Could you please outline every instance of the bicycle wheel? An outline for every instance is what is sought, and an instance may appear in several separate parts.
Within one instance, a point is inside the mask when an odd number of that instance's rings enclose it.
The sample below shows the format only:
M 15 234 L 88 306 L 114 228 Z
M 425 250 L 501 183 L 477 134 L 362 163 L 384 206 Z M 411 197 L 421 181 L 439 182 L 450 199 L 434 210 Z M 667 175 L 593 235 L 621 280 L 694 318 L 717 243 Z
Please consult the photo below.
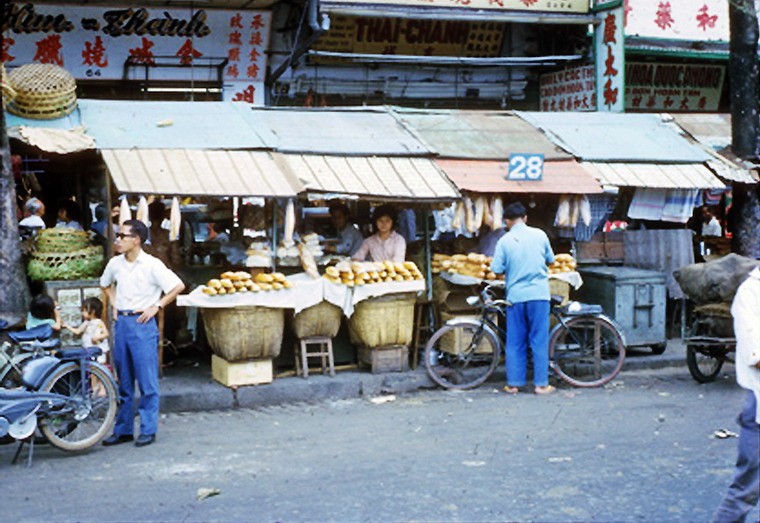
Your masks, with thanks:
M 621 336 L 616 326 L 605 318 L 593 316 L 578 316 L 565 320 L 565 328 L 560 324 L 555 329 L 550 340 L 550 356 L 551 366 L 563 380 L 577 387 L 594 387 L 602 385 L 613 379 L 621 370 L 625 356 L 625 347 Z
M 83 387 L 79 363 L 68 363 L 59 368 L 45 383 L 40 390 L 69 397 L 71 401 L 64 407 L 51 413 L 41 424 L 41 431 L 52 445 L 66 451 L 80 451 L 85 450 L 96 444 L 111 431 L 117 408 L 117 394 L 112 380 L 105 370 L 99 366 L 91 365 Z
M 427 372 L 436 383 L 444 388 L 461 390 L 473 388 L 481 384 L 492 374 L 499 362 L 501 346 L 495 334 L 483 325 L 468 323 L 446 325 L 434 333 L 425 348 L 424 356 Z
M 718 375 L 723 365 L 723 354 L 716 349 L 712 350 L 716 352 L 715 356 L 699 350 L 692 346 L 687 346 L 686 360 L 688 369 L 694 380 L 700 383 L 706 383 L 714 381 Z

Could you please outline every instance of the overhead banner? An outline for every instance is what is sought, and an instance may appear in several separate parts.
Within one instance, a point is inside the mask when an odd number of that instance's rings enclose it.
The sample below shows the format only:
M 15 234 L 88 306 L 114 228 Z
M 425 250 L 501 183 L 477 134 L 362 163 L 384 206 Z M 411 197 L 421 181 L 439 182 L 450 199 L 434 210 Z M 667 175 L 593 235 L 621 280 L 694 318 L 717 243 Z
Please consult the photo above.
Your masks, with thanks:
M 539 88 L 540 98 L 540 110 L 547 112 L 588 111 L 596 111 L 596 81 L 594 65 L 584 66 L 566 69 L 558 72 L 541 75 Z
M 724 66 L 716 65 L 660 63 L 643 63 L 631 62 L 626 64 L 626 75 L 625 102 L 626 110 L 649 112 L 717 112 L 721 96 L 726 71 Z
M 504 24 L 492 22 L 478 22 L 418 19 L 359 17 L 337 15 L 332 17 L 330 30 L 313 45 L 314 50 L 356 54 L 485 57 L 495 57 L 500 55 L 503 38 Z
M 729 41 L 729 33 L 728 0 L 668 0 L 664 1 L 644 0 L 626 0 L 625 5 L 625 35 L 664 39 L 694 41 Z
M 216 81 L 222 73 L 224 99 L 260 105 L 264 103 L 263 86 L 272 15 L 269 11 L 241 10 L 218 10 L 167 8 L 140 8 L 82 7 L 63 5 L 4 3 L 2 10 L 2 61 L 9 68 L 34 62 L 55 64 L 64 68 L 77 79 L 98 80 L 144 80 L 147 72 L 150 80 Z M 133 66 L 125 67 L 128 59 Z
M 516 11 L 576 13 L 586 14 L 589 10 L 589 0 L 344 0 L 333 0 L 334 2 L 349 5 L 353 4 L 382 5 L 390 5 L 412 7 L 441 7 L 473 10 Z

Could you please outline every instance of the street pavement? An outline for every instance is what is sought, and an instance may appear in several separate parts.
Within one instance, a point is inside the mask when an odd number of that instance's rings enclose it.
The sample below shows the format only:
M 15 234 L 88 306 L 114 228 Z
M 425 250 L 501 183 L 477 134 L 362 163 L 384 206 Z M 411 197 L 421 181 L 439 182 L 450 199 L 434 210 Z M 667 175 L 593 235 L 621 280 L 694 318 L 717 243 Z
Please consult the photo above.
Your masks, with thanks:
M 728 372 L 707 386 L 695 383 L 684 368 L 671 368 L 630 370 L 602 389 L 581 390 L 563 387 L 552 396 L 540 397 L 527 393 L 509 397 L 491 383 L 469 392 L 426 390 L 403 394 L 308 400 L 276 406 L 162 414 L 157 443 L 141 449 L 129 444 L 109 448 L 99 447 L 84 455 L 69 455 L 47 446 L 37 446 L 33 468 L 9 464 L 14 448 L 0 445 L 0 474 L 3 496 L 0 521 L 225 521 L 258 522 L 337 521 L 342 522 L 451 521 L 474 522 L 513 521 L 707 522 L 729 484 L 736 455 L 736 438 L 713 438 L 718 429 L 738 430 L 734 421 L 744 396 Z M 198 500 L 200 488 L 218 494 Z

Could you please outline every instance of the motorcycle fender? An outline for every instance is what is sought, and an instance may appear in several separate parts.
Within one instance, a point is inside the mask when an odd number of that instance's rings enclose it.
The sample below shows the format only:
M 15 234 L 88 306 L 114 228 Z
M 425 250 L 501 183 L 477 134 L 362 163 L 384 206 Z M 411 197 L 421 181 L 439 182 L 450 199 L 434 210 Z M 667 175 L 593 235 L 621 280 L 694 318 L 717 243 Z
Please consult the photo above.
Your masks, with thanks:
M 56 366 L 60 365 L 61 361 L 57 358 L 52 356 L 45 356 L 31 360 L 23 367 L 22 376 L 22 381 L 25 387 L 32 390 L 38 390 Z

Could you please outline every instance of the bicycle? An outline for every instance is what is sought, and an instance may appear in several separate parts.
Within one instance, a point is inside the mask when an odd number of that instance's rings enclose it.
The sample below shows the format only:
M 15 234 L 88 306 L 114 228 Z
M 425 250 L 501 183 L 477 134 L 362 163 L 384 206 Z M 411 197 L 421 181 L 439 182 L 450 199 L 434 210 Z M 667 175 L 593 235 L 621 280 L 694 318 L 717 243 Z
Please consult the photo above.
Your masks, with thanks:
M 456 318 L 449 321 L 432 335 L 425 348 L 424 355 L 426 369 L 433 381 L 444 388 L 464 390 L 479 386 L 492 375 L 501 359 L 506 332 L 499 324 L 501 319 L 506 324 L 506 307 L 510 305 L 506 300 L 496 299 L 494 289 L 503 285 L 489 284 L 484 286 L 479 296 L 471 296 L 466 300 L 470 306 L 481 305 L 480 318 Z M 560 297 L 551 296 L 551 314 L 557 322 L 549 335 L 549 355 L 550 367 L 559 378 L 576 387 L 597 387 L 609 382 L 620 372 L 625 358 L 625 344 L 624 335 L 612 319 L 603 314 L 601 306 L 575 303 L 562 306 Z

